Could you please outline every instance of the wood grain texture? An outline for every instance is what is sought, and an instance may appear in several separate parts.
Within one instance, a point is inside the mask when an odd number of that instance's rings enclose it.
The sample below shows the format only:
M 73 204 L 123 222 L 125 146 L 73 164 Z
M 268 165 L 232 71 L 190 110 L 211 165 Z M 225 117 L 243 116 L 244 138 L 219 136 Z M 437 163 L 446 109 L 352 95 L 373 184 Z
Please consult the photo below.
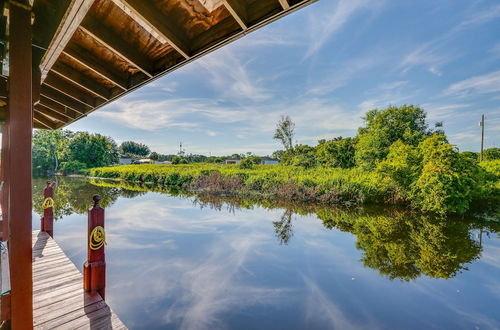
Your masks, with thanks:
M 83 291 L 83 280 L 82 275 L 53 239 L 45 232 L 34 231 L 32 234 L 33 250 L 33 312 L 35 329 L 127 329 L 102 298 L 97 294 L 91 295 Z

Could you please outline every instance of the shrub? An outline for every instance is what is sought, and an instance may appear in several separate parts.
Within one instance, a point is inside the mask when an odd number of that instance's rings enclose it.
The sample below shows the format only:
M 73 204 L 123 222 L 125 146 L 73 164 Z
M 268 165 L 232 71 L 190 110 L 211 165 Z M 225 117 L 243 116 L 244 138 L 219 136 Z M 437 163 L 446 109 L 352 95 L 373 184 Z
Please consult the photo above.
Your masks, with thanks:
M 72 160 L 74 161 L 64 162 L 61 164 L 61 168 L 66 174 L 77 173 L 81 173 L 83 169 L 84 171 L 86 168 L 86 164 L 76 160 Z
M 431 211 L 442 214 L 449 213 L 463 213 L 468 209 L 478 185 L 479 177 L 479 169 L 476 164 L 467 158 L 460 155 L 452 145 L 448 143 L 443 135 L 435 134 L 435 135 L 423 141 L 418 148 L 423 161 L 423 166 L 420 175 L 412 186 L 411 193 L 411 201 L 413 205 L 425 211 Z

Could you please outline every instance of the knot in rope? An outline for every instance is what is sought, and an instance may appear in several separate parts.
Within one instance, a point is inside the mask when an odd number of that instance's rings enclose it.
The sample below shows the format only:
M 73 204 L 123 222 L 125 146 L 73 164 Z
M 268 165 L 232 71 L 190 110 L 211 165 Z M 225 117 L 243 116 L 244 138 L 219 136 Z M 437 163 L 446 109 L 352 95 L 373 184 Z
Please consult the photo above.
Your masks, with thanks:
M 105 238 L 105 232 L 103 227 L 101 226 L 96 226 L 92 231 L 89 238 L 89 246 L 91 250 L 97 250 L 101 248 L 104 244 L 107 244 Z
M 47 197 L 42 204 L 43 209 L 52 208 L 54 207 L 54 201 L 51 197 Z

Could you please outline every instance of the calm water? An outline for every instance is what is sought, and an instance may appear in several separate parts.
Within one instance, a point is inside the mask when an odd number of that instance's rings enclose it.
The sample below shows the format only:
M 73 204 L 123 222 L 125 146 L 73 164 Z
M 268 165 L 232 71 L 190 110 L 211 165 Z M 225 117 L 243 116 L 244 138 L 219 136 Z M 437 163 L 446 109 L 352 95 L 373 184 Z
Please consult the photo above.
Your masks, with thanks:
M 243 200 L 178 196 L 162 192 L 144 191 L 144 187 L 118 187 L 116 183 L 60 178 L 56 197 L 57 217 L 54 234 L 58 243 L 80 270 L 86 258 L 86 210 L 94 193 L 101 194 L 106 211 L 107 302 L 130 329 L 486 329 L 500 329 L 500 226 L 498 222 L 461 219 L 444 221 L 419 214 L 396 209 L 359 209 L 345 210 L 313 206 L 281 205 Z M 34 219 L 39 218 L 43 180 L 34 180 Z M 39 229 L 39 222 L 34 220 L 34 229 Z

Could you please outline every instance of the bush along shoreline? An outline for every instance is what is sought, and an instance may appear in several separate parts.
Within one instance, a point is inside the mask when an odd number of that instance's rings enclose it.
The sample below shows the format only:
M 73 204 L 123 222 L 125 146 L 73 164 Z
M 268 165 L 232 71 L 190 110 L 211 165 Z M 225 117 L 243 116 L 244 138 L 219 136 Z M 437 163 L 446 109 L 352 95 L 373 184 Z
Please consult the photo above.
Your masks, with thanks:
M 497 214 L 500 200 L 500 160 L 484 162 L 480 166 L 453 161 L 438 162 L 429 154 L 425 160 L 416 159 L 420 165 L 415 169 L 408 158 L 415 157 L 418 151 L 409 152 L 400 146 L 396 146 L 391 150 L 386 163 L 380 163 L 376 170 L 368 171 L 358 168 L 345 169 L 335 168 L 305 168 L 297 166 L 271 165 L 255 165 L 251 168 L 242 168 L 237 165 L 193 164 L 183 165 L 129 165 L 95 168 L 88 171 L 91 177 L 116 179 L 134 182 L 146 182 L 164 186 L 179 187 L 189 192 L 205 194 L 243 196 L 258 196 L 278 200 L 300 202 L 314 202 L 328 204 L 359 205 L 364 204 L 403 204 L 422 211 L 440 214 L 462 214 L 469 210 L 481 210 L 487 212 Z M 427 143 L 439 143 L 434 140 Z

